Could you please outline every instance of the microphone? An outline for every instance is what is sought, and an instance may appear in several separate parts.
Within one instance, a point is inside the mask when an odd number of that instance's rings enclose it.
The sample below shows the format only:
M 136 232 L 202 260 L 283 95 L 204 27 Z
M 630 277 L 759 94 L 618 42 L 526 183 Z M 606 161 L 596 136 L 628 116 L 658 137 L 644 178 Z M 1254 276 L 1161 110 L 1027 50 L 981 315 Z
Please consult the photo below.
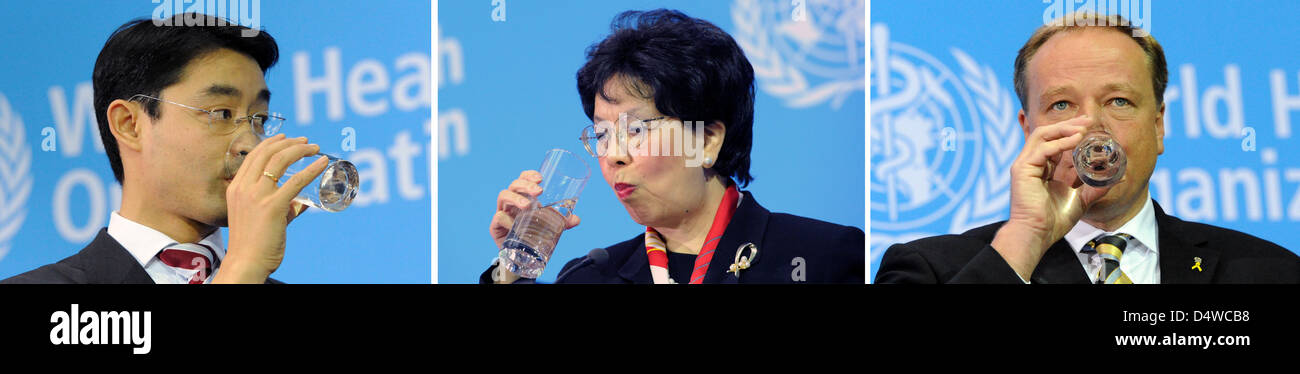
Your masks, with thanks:
M 566 276 L 571 274 L 580 268 L 591 265 L 598 266 L 603 265 L 608 260 L 609 254 L 604 248 L 597 248 L 592 250 L 576 265 L 568 269 L 557 276 L 555 283 L 560 283 Z

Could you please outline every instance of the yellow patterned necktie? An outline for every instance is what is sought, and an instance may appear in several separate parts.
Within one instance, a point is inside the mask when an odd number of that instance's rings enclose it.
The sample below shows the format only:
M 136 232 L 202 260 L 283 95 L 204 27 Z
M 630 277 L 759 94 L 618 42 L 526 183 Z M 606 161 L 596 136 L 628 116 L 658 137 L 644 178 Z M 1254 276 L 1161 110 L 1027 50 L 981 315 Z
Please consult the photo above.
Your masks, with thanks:
M 1126 247 L 1128 240 L 1134 239 L 1131 235 L 1120 233 L 1113 235 L 1102 235 L 1094 239 L 1086 244 L 1081 252 L 1086 253 L 1096 253 L 1101 256 L 1104 262 L 1101 275 L 1096 282 L 1098 284 L 1132 284 L 1132 282 L 1126 274 L 1124 274 L 1120 268 L 1120 260 Z

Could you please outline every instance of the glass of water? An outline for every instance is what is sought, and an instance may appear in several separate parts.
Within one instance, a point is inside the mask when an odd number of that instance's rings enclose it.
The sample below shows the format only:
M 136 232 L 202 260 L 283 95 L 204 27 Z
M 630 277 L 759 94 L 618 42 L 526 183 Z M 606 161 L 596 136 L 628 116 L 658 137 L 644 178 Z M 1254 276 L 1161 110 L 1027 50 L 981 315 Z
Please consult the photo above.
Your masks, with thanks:
M 1103 129 L 1089 132 L 1084 135 L 1084 139 L 1077 145 L 1072 154 L 1074 166 L 1077 174 L 1084 183 L 1096 187 L 1105 187 L 1119 182 L 1123 177 L 1126 167 L 1126 156 L 1122 147 L 1109 133 Z
M 355 197 L 359 188 L 359 177 L 355 166 L 348 161 L 331 155 L 325 154 L 328 159 L 328 164 L 322 173 L 307 185 L 293 200 L 300 203 L 330 212 L 338 212 L 347 208 Z M 225 165 L 227 176 L 233 176 L 239 169 L 246 156 L 264 137 L 249 132 L 236 137 L 232 142 L 226 154 Z M 308 156 L 290 164 L 284 173 L 276 181 L 277 186 L 282 185 L 297 173 L 304 170 L 320 157 Z
M 590 169 L 585 161 L 574 153 L 561 149 L 549 150 L 539 171 L 542 176 L 542 193 L 535 198 L 531 198 L 529 206 L 516 215 L 511 230 L 508 234 L 499 253 L 501 266 L 523 278 L 538 278 L 544 269 L 564 228 L 567 218 L 572 214 L 582 190 L 590 176 Z

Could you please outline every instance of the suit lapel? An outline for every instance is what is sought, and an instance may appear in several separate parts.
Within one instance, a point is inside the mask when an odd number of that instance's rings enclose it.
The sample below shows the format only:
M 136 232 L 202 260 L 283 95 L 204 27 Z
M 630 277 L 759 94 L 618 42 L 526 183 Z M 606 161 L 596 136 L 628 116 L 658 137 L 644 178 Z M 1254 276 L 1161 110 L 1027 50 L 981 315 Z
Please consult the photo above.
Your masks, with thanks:
M 1154 204 L 1160 241 L 1159 246 L 1160 280 L 1161 284 L 1207 284 L 1213 282 L 1213 276 L 1221 251 L 1206 246 L 1207 240 L 1202 231 L 1186 229 L 1184 222 L 1177 218 L 1167 215 L 1158 204 Z
M 1212 282 L 1214 271 L 1221 253 L 1218 249 L 1205 247 L 1207 241 L 1202 231 L 1185 229 L 1183 221 L 1166 214 L 1159 205 L 1153 201 L 1155 209 L 1160 241 L 1159 246 L 1159 260 L 1161 283 L 1172 284 L 1206 284 Z M 1088 278 L 1073 251 L 1065 240 L 1059 240 L 1045 254 L 1034 274 L 1032 279 L 1034 283 L 1058 284 L 1063 283 L 1088 283 Z M 1200 261 L 1199 271 L 1193 267 L 1199 257 Z
M 631 283 L 654 283 L 649 271 L 648 258 L 645 250 L 644 233 L 633 240 L 621 243 L 609 249 L 610 252 L 620 252 L 627 251 L 630 253 L 623 265 L 619 268 L 618 273 L 619 277 L 625 281 Z
M 78 254 L 89 283 L 117 284 L 154 284 L 153 280 L 121 244 L 111 237 L 104 227 L 89 245 Z
M 735 259 L 736 252 L 743 246 L 748 243 L 754 244 L 759 254 L 752 259 L 757 262 L 762 260 L 763 241 L 767 223 L 769 219 L 770 211 L 758 204 L 752 193 L 746 192 L 740 205 L 734 213 L 731 220 L 727 226 L 710 262 L 703 283 L 735 284 L 740 282 L 736 273 L 727 272 Z M 739 276 L 744 276 L 744 271 L 740 271 Z
M 1090 279 L 1084 270 L 1075 253 L 1066 240 L 1062 239 L 1053 244 L 1045 253 L 1035 270 L 1031 278 L 1031 282 L 1037 284 L 1088 284 Z
M 738 279 L 734 273 L 727 272 L 734 259 L 735 253 L 743 244 L 752 243 L 761 251 L 763 237 L 770 212 L 758 204 L 751 193 L 745 192 L 740 205 L 735 212 L 716 248 L 702 283 L 714 283 L 733 284 L 738 283 Z M 644 234 L 635 239 L 610 248 L 611 252 L 624 250 L 621 246 L 625 245 L 638 247 L 625 249 L 630 251 L 630 255 L 618 271 L 618 275 L 626 281 L 634 283 L 654 283 L 649 272 L 648 258 L 644 249 Z M 754 259 L 761 261 L 761 254 Z

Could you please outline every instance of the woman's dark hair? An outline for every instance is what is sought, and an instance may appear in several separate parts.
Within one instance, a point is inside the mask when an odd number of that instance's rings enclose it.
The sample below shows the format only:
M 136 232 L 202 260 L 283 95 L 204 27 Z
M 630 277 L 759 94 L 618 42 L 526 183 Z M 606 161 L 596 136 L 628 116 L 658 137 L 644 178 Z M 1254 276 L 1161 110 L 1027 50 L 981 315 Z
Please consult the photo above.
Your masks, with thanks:
M 120 26 L 109 38 L 98 55 L 93 72 L 94 107 L 102 142 L 118 183 L 123 183 L 123 170 L 116 140 L 110 131 L 106 111 L 112 100 L 127 99 L 138 93 L 158 97 L 163 89 L 179 82 L 186 66 L 193 60 L 209 52 L 224 48 L 244 54 L 256 61 L 263 73 L 277 62 L 279 54 L 276 42 L 268 33 L 259 30 L 254 36 L 244 37 L 242 33 L 249 28 L 204 14 L 186 13 L 175 15 L 169 20 L 136 19 Z M 151 118 L 158 118 L 158 101 L 148 100 L 141 103 Z
M 577 73 L 577 86 L 587 117 L 593 119 L 596 94 L 608 97 L 602 86 L 615 75 L 633 80 L 627 87 L 630 93 L 652 100 L 660 113 L 687 121 L 722 122 L 726 128 L 724 143 L 712 168 L 720 175 L 732 177 L 743 188 L 753 179 L 749 172 L 752 137 L 754 92 L 752 67 L 742 50 L 730 35 L 710 22 L 690 17 L 676 10 L 659 9 L 648 11 L 629 11 L 619 14 L 611 23 L 611 34 L 602 41 L 589 47 L 586 52 L 587 62 Z

